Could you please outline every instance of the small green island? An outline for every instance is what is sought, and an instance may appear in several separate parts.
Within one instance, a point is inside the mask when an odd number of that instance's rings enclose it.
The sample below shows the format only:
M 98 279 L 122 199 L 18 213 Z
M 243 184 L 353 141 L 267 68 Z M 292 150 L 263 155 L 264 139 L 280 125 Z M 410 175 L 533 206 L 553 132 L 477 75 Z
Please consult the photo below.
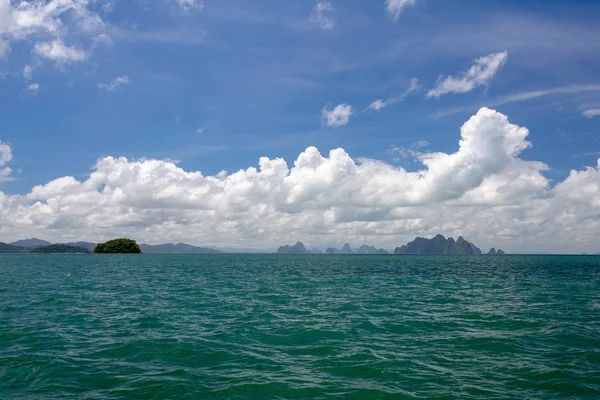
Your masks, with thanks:
M 98 244 L 94 250 L 94 253 L 99 254 L 140 254 L 141 250 L 139 246 L 135 240 L 128 239 L 124 238 L 112 240 L 103 243 Z

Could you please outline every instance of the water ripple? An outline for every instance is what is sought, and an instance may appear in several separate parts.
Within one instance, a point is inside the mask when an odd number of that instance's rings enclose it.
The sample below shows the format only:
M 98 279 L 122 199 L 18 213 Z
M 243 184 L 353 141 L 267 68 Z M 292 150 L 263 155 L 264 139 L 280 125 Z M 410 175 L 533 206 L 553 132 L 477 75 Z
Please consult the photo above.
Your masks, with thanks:
M 73 398 L 114 399 L 121 398 L 392 399 L 459 398 L 463 399 L 566 398 L 600 398 L 600 300 L 600 257 L 520 256 L 492 257 L 294 256 L 255 255 L 177 256 L 54 256 L 0 255 L 0 398 Z

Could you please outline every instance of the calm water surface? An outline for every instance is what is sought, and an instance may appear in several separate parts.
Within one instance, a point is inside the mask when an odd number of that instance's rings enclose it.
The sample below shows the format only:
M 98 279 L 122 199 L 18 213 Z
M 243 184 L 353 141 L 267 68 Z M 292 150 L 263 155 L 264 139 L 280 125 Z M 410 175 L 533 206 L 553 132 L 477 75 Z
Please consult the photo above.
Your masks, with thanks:
M 444 256 L 287 256 L 265 255 L 168 256 L 0 255 L 0 397 L 14 399 L 119 399 L 124 398 L 213 399 L 429 399 L 531 399 L 600 398 L 600 256 Z

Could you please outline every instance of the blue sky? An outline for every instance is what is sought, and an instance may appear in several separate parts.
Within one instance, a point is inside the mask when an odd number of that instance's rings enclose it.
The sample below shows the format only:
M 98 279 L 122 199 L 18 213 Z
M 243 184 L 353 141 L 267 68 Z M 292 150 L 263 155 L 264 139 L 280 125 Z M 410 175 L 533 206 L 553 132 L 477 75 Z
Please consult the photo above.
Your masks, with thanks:
M 162 0 L 110 1 L 60 0 L 73 6 L 46 18 L 54 24 L 15 27 L 6 17 L 17 9 L 16 1 L 0 0 L 0 36 L 9 48 L 0 60 L 0 106 L 3 112 L 0 140 L 12 150 L 10 178 L 0 184 L 4 195 L 26 195 L 34 187 L 68 175 L 82 181 L 88 178 L 97 160 L 107 156 L 175 161 L 179 168 L 213 176 L 223 169 L 230 173 L 258 165 L 259 157 L 284 158 L 290 165 L 308 146 L 316 146 L 325 156 L 331 149 L 342 148 L 354 159 L 376 159 L 408 171 L 420 171 L 424 165 L 414 152 L 453 153 L 459 148 L 460 126 L 485 105 L 509 117 L 511 123 L 530 129 L 527 140 L 534 145 L 518 155 L 520 160 L 544 162 L 549 168 L 543 174 L 552 185 L 567 178 L 569 171 L 595 167 L 600 153 L 600 118 L 592 111 L 600 109 L 600 3 L 596 1 L 504 1 L 500 2 L 419 0 L 395 2 L 354 0 L 321 2 L 311 1 Z M 465 74 L 480 58 L 500 54 L 499 65 L 465 83 Z M 323 112 L 345 104 L 353 110 L 346 121 L 329 126 Z M 449 76 L 462 81 L 460 89 L 436 96 L 427 96 Z M 387 107 L 369 111 L 368 106 L 376 100 L 394 99 Z M 62 2 L 46 0 L 30 3 L 40 6 Z M 28 16 L 40 15 L 39 9 L 30 8 Z M 63 47 L 51 48 L 56 39 Z

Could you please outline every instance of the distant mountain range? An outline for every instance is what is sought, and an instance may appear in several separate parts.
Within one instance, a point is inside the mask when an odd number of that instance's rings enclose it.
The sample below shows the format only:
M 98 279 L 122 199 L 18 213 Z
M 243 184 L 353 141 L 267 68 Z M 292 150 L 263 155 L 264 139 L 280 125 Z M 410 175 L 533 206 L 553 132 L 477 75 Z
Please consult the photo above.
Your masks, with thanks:
M 456 241 L 452 238 L 447 239 L 442 235 L 438 234 L 433 239 L 427 239 L 418 237 L 413 241 L 404 246 L 398 247 L 394 250 L 394 254 L 482 254 L 481 250 L 473 244 L 467 241 L 461 236 Z
M 388 254 L 387 250 L 381 249 L 377 249 L 372 246 L 363 245 L 359 247 L 356 251 L 353 251 L 350 245 L 347 242 L 341 249 L 331 248 L 326 248 L 325 254 L 331 255 L 336 254 Z M 277 251 L 278 254 L 324 254 L 321 250 L 314 248 L 309 251 L 302 242 L 298 242 L 292 246 L 287 245 L 279 247 Z
M 33 238 L 31 239 L 19 240 L 8 244 L 0 242 L 0 253 L 27 253 L 31 252 L 38 253 L 69 253 L 92 252 L 96 247 L 98 243 L 86 242 L 82 241 L 78 242 L 60 243 L 53 244 L 47 241 Z M 210 248 L 205 248 L 182 243 L 173 244 L 173 243 L 155 245 L 143 244 L 139 245 L 143 253 L 152 254 L 220 254 L 224 252 Z
M 15 246 L 8 244 L 0 242 L 0 253 L 25 253 L 29 251 L 29 249 L 24 247 Z
M 278 254 L 310 254 L 310 253 L 306 248 L 302 242 L 298 241 L 295 245 L 291 246 L 287 245 L 281 246 L 277 251 Z
M 390 254 L 386 250 L 382 249 L 378 249 L 373 246 L 361 245 L 355 252 L 347 242 L 341 249 L 333 248 L 327 248 L 325 253 L 330 255 L 335 254 Z
M 19 247 L 27 248 L 31 248 L 50 245 L 53 244 L 47 241 L 33 238 L 31 239 L 20 240 L 10 243 L 9 244 L 9 245 Z
M 429 239 L 418 237 L 413 241 L 394 250 L 394 254 L 482 254 L 481 250 L 472 243 L 467 241 L 461 236 L 456 240 L 439 235 Z M 0 253 L 27 253 L 31 252 L 42 253 L 58 253 L 91 252 L 96 248 L 97 244 L 92 242 L 74 242 L 53 244 L 47 241 L 34 238 L 30 239 L 20 240 L 8 244 L 0 242 Z M 140 244 L 139 246 L 142 252 L 148 254 L 218 254 L 246 252 L 238 249 L 218 249 L 195 246 L 183 243 L 167 243 L 158 245 Z M 362 245 L 354 251 L 348 242 L 342 248 L 327 248 L 325 254 L 389 254 L 385 249 L 378 249 L 373 246 Z M 312 247 L 309 251 L 301 241 L 295 244 L 282 246 L 277 250 L 277 254 L 324 254 L 318 248 Z M 491 248 L 487 255 L 504 255 L 504 251 L 500 249 Z M 246 251 L 250 253 L 259 251 Z
M 482 251 L 474 244 L 466 240 L 461 235 L 456 241 L 452 238 L 446 238 L 442 235 L 438 234 L 434 238 L 429 239 L 418 237 L 413 241 L 394 250 L 394 254 L 478 254 L 482 254 Z M 499 255 L 506 254 L 500 249 L 492 248 L 487 254 L 494 255 Z
M 142 249 L 142 253 L 151 254 L 223 254 L 223 252 L 216 249 L 199 247 L 182 243 L 173 244 L 172 242 L 167 244 L 154 245 L 142 244 L 140 246 L 141 251 Z
M 398 255 L 409 254 L 482 254 L 482 251 L 474 244 L 466 240 L 461 235 L 456 241 L 452 238 L 447 239 L 442 235 L 438 234 L 433 238 L 429 239 L 418 237 L 413 241 L 394 250 L 394 254 Z M 353 250 L 347 242 L 341 249 L 333 248 L 327 248 L 324 254 L 389 254 L 385 249 L 378 249 L 373 246 L 364 245 L 360 246 L 357 250 Z M 302 242 L 298 242 L 292 246 L 287 245 L 279 247 L 277 254 L 319 254 L 321 251 L 308 251 Z M 506 254 L 500 249 L 493 248 L 486 254 L 493 255 L 501 255 Z

